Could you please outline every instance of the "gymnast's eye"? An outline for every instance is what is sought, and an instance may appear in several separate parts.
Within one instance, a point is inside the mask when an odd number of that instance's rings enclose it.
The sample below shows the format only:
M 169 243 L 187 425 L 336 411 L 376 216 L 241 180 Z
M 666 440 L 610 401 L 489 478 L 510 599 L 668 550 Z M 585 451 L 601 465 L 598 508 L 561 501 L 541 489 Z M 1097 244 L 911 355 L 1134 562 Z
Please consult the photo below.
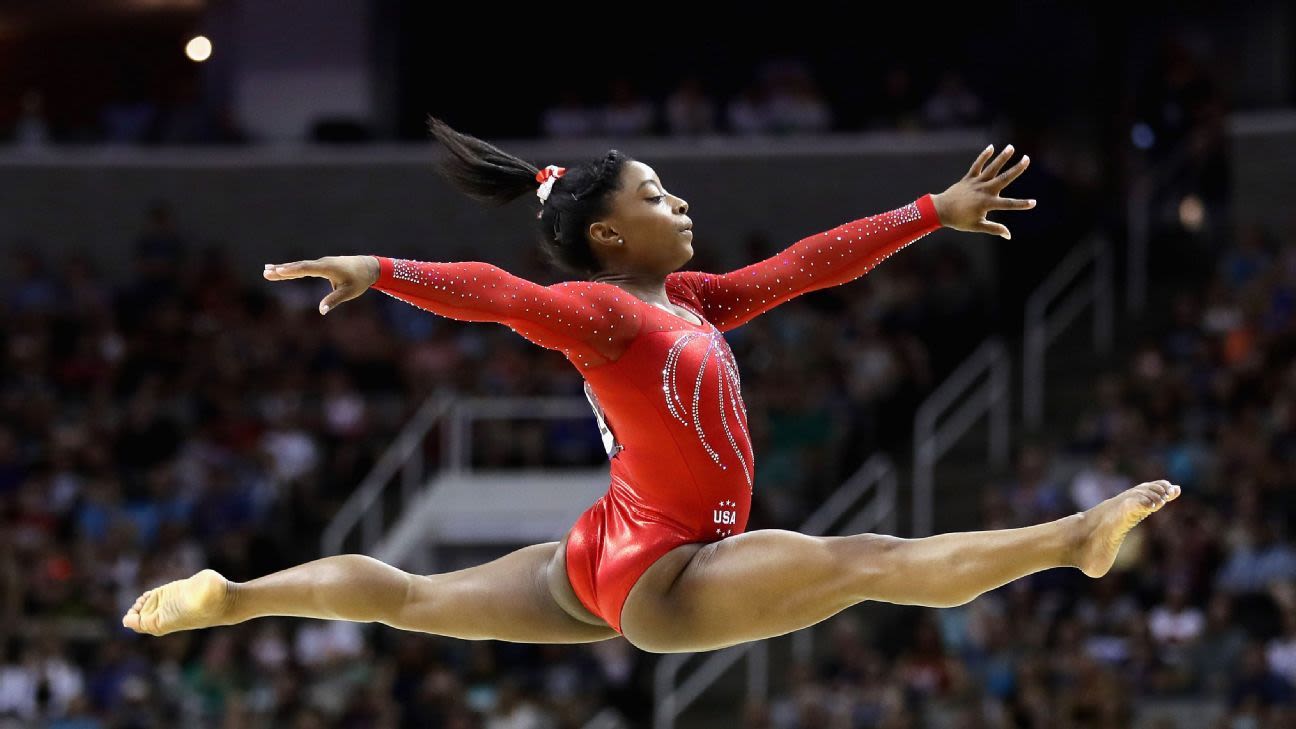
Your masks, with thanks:
M 644 199 L 653 203 L 653 204 L 657 204 L 659 202 L 664 199 L 664 195 L 660 195 Z

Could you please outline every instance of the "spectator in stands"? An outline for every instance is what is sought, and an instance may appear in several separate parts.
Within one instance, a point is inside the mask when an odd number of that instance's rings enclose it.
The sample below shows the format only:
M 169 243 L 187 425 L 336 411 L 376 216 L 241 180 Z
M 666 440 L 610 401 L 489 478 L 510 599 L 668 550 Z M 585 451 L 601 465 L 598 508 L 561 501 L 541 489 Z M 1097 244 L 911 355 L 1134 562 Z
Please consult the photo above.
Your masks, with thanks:
M 597 112 L 586 102 L 579 92 L 573 89 L 566 89 L 559 93 L 557 103 L 547 108 L 542 112 L 540 121 L 541 131 L 544 136 L 554 138 L 579 138 L 601 133 L 600 122 Z
M 717 132 L 716 119 L 716 103 L 707 92 L 701 79 L 696 76 L 688 76 L 682 80 L 666 100 L 666 120 L 669 133 L 676 137 L 693 137 L 711 135 Z
M 924 126 L 930 129 L 967 128 L 982 123 L 984 119 L 985 111 L 983 103 L 969 87 L 962 75 L 956 71 L 951 70 L 944 73 L 936 88 L 922 105 L 921 117 Z
M 609 136 L 623 138 L 645 136 L 653 133 L 657 119 L 657 110 L 652 100 L 639 94 L 630 79 L 620 78 L 613 81 L 610 90 L 608 101 L 601 111 L 602 119 L 602 131 Z

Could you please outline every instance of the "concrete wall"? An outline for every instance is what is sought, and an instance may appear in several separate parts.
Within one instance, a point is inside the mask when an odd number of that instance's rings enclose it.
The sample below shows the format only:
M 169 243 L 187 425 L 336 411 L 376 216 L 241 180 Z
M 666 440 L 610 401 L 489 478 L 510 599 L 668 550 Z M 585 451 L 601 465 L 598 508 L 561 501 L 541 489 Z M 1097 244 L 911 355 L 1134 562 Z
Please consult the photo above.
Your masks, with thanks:
M 57 150 L 34 157 L 0 152 L 0 246 L 23 239 L 63 255 L 93 254 L 115 272 L 128 269 L 131 242 L 152 200 L 171 200 L 180 227 L 192 244 L 219 243 L 250 276 L 258 275 L 263 263 L 301 257 L 368 252 L 411 256 L 429 260 L 484 260 L 508 267 L 536 248 L 531 230 L 537 201 L 531 197 L 498 210 L 483 206 L 449 188 L 433 170 L 434 149 L 430 144 L 356 149 L 278 148 L 215 150 Z M 689 200 L 696 227 L 695 250 L 728 266 L 745 264 L 742 242 L 752 232 L 764 233 L 776 247 L 841 223 L 902 205 L 927 192 L 938 192 L 959 178 L 987 140 L 978 133 L 913 137 L 887 135 L 819 142 L 717 140 L 713 143 L 635 142 L 618 147 L 655 167 L 669 190 Z M 596 141 L 564 144 L 499 144 L 540 164 L 570 164 L 602 153 L 613 143 Z M 931 237 L 965 247 L 981 270 L 988 273 L 996 238 L 941 232 Z

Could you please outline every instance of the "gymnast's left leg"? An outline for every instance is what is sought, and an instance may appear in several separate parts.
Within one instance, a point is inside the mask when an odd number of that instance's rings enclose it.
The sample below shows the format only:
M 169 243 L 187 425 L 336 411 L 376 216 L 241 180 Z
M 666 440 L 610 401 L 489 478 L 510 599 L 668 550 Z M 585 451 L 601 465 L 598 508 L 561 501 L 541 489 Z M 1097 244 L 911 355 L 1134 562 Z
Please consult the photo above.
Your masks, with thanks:
M 576 618 L 559 604 L 552 587 L 555 568 L 564 566 L 563 541 L 526 547 L 484 564 L 444 574 L 412 575 L 370 557 L 354 554 L 326 557 L 243 583 L 230 582 L 211 569 L 145 592 L 123 618 L 123 625 L 143 634 L 162 635 L 177 631 L 231 625 L 260 617 L 285 616 L 381 623 L 397 628 L 471 640 L 491 639 L 527 643 L 581 643 L 601 641 L 618 636 L 613 629 Z
M 1082 513 L 1045 524 L 1020 529 L 950 534 L 911 540 L 869 534 L 820 538 L 782 530 L 759 530 L 704 545 L 684 545 L 666 554 L 649 568 L 631 590 L 621 614 L 624 637 L 637 647 L 650 652 L 687 652 L 711 650 L 788 633 L 819 622 L 854 604 L 868 600 L 934 607 L 953 607 L 1023 576 L 1052 567 L 1077 567 L 1093 578 L 1108 572 L 1127 533 L 1146 517 L 1180 495 L 1179 487 L 1159 481 L 1139 485 Z

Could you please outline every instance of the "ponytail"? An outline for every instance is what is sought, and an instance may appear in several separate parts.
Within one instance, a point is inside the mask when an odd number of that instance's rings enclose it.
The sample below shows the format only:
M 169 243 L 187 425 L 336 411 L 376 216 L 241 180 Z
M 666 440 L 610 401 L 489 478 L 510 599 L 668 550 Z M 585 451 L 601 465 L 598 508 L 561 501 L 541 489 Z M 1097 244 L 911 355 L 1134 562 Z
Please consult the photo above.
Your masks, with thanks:
M 621 170 L 632 159 L 616 150 L 611 150 L 600 159 L 567 169 L 566 173 L 555 181 L 537 216 L 538 232 L 546 258 L 557 267 L 569 273 L 589 277 L 599 272 L 600 263 L 594 254 L 585 233 L 591 223 L 607 214 L 611 197 L 619 187 Z M 455 131 L 439 119 L 429 116 L 429 131 L 451 153 L 439 167 L 442 173 L 453 186 L 477 200 L 497 207 L 539 189 L 538 167 L 477 138 Z
M 539 171 L 534 165 L 506 153 L 494 146 L 477 138 L 455 131 L 438 118 L 429 116 L 428 123 L 430 132 L 451 154 L 442 162 L 441 172 L 454 186 L 478 201 L 497 206 L 505 204 L 529 192 L 534 192 L 538 185 L 535 177 Z

